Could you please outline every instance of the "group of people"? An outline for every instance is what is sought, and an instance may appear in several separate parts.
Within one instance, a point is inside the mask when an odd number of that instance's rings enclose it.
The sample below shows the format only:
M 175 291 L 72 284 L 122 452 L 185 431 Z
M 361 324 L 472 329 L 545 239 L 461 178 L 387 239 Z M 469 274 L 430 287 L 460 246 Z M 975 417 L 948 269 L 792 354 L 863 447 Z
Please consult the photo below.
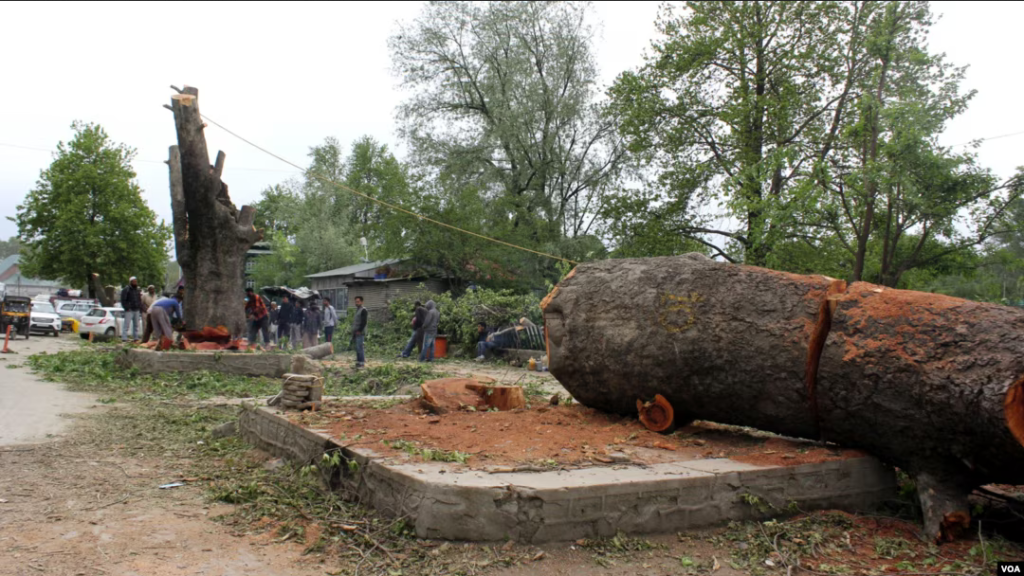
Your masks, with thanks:
M 280 307 L 274 302 L 270 302 L 269 310 L 260 296 L 256 295 L 252 288 L 247 288 L 245 309 L 249 328 L 249 343 L 256 343 L 258 335 L 262 335 L 264 346 L 278 345 L 283 349 L 290 345 L 293 350 L 315 346 L 319 343 L 321 328 L 326 342 L 333 342 L 334 333 L 339 321 L 336 310 L 327 297 L 322 300 L 322 308 L 314 301 L 307 303 L 297 298 L 294 303 L 287 295 L 283 296 Z M 363 297 L 357 296 L 354 300 L 356 308 L 352 326 L 352 340 L 357 356 L 357 367 L 362 367 L 365 363 L 364 342 L 368 313 L 363 306 Z
M 173 338 L 172 324 L 183 322 L 182 302 L 184 298 L 184 287 L 179 287 L 173 297 L 158 297 L 154 285 L 149 285 L 145 291 L 141 290 L 136 277 L 131 277 L 128 285 L 120 293 L 120 303 L 124 313 L 121 336 L 123 342 L 127 342 L 130 330 L 133 341 L 138 341 L 140 328 L 143 333 L 141 342 L 146 344 L 151 338 L 159 342 L 164 337 Z
M 434 358 L 436 337 L 440 320 L 440 311 L 433 299 L 428 301 L 424 306 L 419 300 L 414 303 L 414 313 L 412 321 L 412 335 L 399 356 L 403 358 L 409 358 L 415 346 L 420 345 L 419 362 L 432 362 Z
M 245 311 L 249 327 L 248 334 L 250 343 L 255 343 L 261 334 L 265 346 L 279 345 L 283 350 L 290 344 L 293 350 L 316 346 L 322 329 L 326 342 L 333 342 L 334 333 L 339 321 L 337 313 L 329 298 L 322 299 L 323 309 L 314 301 L 307 303 L 298 299 L 293 303 L 287 295 L 282 297 L 281 306 L 272 301 L 268 307 L 252 288 L 246 288 Z M 143 331 L 142 343 L 146 343 L 152 338 L 159 342 L 162 337 L 172 338 L 172 325 L 183 322 L 182 302 L 184 298 L 184 286 L 179 286 L 174 296 L 159 298 L 153 285 L 142 291 L 135 276 L 121 292 L 120 300 L 124 313 L 122 340 L 126 342 L 131 329 L 132 339 L 137 341 L 140 327 Z M 436 338 L 440 321 L 440 311 L 434 300 L 428 300 L 425 305 L 416 300 L 412 322 L 412 335 L 398 357 L 409 358 L 416 346 L 420 349 L 419 362 L 433 362 Z M 490 331 L 484 322 L 478 323 L 477 360 L 483 360 L 487 352 L 495 349 L 515 347 L 516 333 L 534 325 L 523 317 L 517 325 L 501 331 Z M 357 368 L 365 365 L 365 353 L 364 346 L 368 315 L 361 296 L 355 296 L 355 312 L 352 320 L 350 346 L 355 348 Z
M 334 327 L 337 322 L 337 315 L 328 298 L 323 300 L 324 310 L 315 302 L 306 303 L 297 299 L 293 304 L 288 296 L 283 296 L 280 308 L 276 302 L 271 302 L 269 309 L 260 296 L 256 295 L 252 288 L 247 288 L 245 310 L 249 328 L 249 343 L 256 343 L 258 335 L 262 335 L 264 346 L 278 345 L 282 348 L 286 348 L 290 345 L 293 350 L 314 346 L 318 343 L 321 330 L 323 328 L 328 342 L 332 341 Z

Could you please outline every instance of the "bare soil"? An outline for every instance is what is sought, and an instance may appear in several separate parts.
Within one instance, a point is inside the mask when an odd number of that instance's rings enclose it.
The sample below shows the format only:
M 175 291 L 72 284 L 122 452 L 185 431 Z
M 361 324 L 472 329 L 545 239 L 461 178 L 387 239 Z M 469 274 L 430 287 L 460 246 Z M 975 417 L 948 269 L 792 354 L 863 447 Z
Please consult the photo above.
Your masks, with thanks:
M 342 399 L 327 402 L 322 411 L 288 414 L 291 420 L 309 428 L 324 429 L 348 446 L 369 448 L 389 456 L 403 456 L 405 450 L 391 445 L 394 440 L 414 441 L 424 448 L 471 454 L 469 467 L 534 463 L 581 465 L 622 463 L 624 454 L 632 463 L 647 464 L 706 458 L 729 458 L 757 465 L 789 466 L 863 456 L 863 452 L 764 435 L 756 436 L 739 429 L 707 423 L 696 423 L 668 436 L 649 431 L 636 419 L 607 414 L 578 404 L 553 406 L 534 396 L 532 408 L 507 412 L 459 411 L 437 416 L 426 410 L 418 399 L 385 408 L 376 408 L 347 402 Z
M 204 483 L 199 481 L 171 489 L 158 489 L 160 485 L 181 481 L 188 462 L 171 458 L 134 454 L 124 446 L 101 446 L 77 442 L 74 437 L 48 444 L 28 445 L 0 449 L 0 558 L 0 576 L 40 575 L 67 576 L 105 575 L 144 576 L 181 575 L 323 575 L 324 569 L 301 555 L 304 546 L 293 543 L 268 544 L 256 537 L 235 533 L 231 528 L 212 519 L 232 512 L 233 506 L 212 505 L 204 495 Z M 77 436 L 90 433 L 76 426 Z

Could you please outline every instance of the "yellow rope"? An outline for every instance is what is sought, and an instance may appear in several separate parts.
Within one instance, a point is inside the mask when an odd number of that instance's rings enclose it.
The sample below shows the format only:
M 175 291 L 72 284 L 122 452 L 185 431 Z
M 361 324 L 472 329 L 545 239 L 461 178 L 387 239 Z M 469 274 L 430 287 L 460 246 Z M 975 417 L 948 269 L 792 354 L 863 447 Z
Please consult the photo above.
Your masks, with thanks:
M 563 261 L 574 265 L 578 262 L 514 244 L 457 227 L 414 212 L 397 205 L 375 198 L 338 182 L 309 171 L 290 161 L 260 146 L 230 130 L 206 115 L 202 114 L 203 119 L 238 139 L 274 158 L 297 169 L 318 180 L 330 184 L 378 204 L 434 224 L 495 243 L 559 261 Z

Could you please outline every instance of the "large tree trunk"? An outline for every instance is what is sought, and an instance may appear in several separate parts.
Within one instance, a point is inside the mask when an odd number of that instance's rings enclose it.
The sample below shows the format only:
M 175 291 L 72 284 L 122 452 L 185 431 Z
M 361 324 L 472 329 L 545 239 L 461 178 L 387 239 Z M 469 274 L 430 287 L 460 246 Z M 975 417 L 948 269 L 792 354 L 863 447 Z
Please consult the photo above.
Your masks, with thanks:
M 185 279 L 185 293 L 184 310 L 186 323 L 191 328 L 225 326 L 234 338 L 241 336 L 245 328 L 244 305 L 244 267 L 246 251 L 262 237 L 262 232 L 253 228 L 254 209 L 246 205 L 237 210 L 229 198 L 227 185 L 220 180 L 226 155 L 219 151 L 215 165 L 211 166 L 203 131 L 205 127 L 198 108 L 198 89 L 186 87 L 180 94 L 172 96 L 172 110 L 174 114 L 178 145 L 170 147 L 170 182 L 176 251 Z
M 966 495 L 972 487 L 991 482 L 1024 484 L 1024 311 L 941 296 L 838 281 L 715 262 L 696 254 L 680 257 L 606 261 L 580 266 L 543 302 L 551 372 L 581 403 L 612 412 L 635 415 L 638 400 L 648 401 L 660 393 L 672 404 L 677 420 L 698 418 L 863 448 L 917 478 L 929 538 L 946 539 L 967 520 Z

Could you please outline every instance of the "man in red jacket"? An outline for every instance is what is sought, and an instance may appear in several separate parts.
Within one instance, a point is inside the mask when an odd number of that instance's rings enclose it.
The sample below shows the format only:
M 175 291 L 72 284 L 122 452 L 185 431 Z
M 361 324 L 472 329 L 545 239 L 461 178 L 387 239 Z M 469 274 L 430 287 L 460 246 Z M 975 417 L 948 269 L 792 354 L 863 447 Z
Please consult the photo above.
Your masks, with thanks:
M 247 318 L 250 322 L 249 339 L 249 345 L 255 344 L 258 330 L 262 332 L 263 342 L 265 346 L 270 346 L 269 329 L 269 314 L 261 297 L 255 294 L 253 288 L 246 288 L 246 296 L 247 294 L 245 309 Z

